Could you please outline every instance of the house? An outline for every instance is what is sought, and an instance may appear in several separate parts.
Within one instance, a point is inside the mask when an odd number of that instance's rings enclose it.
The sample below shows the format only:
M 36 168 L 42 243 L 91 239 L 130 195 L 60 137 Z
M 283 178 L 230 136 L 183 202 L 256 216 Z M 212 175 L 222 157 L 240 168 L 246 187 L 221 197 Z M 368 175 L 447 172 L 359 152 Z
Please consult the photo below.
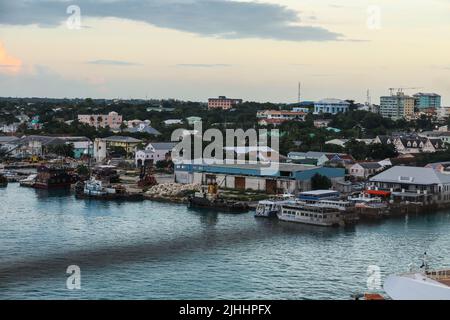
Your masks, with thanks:
M 432 138 L 428 138 L 422 149 L 422 153 L 423 152 L 433 153 L 438 151 L 442 151 L 446 149 L 444 142 L 440 139 Z
M 381 144 L 385 145 L 389 144 L 393 144 L 393 138 L 389 136 L 384 135 L 380 135 L 376 137 L 373 142 L 375 144 Z
M 427 168 L 431 168 L 437 171 L 442 172 L 446 171 L 450 172 L 450 161 L 445 161 L 447 162 L 440 162 L 427 164 L 425 167 Z
M 333 184 L 337 182 L 341 182 L 345 180 L 345 170 L 340 168 L 310 167 L 297 164 L 291 164 L 279 163 L 276 174 L 266 172 L 263 165 L 259 164 L 226 164 L 222 165 L 190 164 L 177 163 L 175 166 L 175 182 L 185 184 L 190 183 L 203 184 L 216 183 L 222 188 L 228 188 L 242 190 L 248 190 L 261 191 L 268 194 L 285 193 L 289 193 L 296 194 L 300 192 L 311 190 L 311 178 L 316 174 L 320 174 L 329 178 Z
M 23 158 L 33 156 L 42 156 L 46 155 L 49 147 L 57 145 L 62 145 L 66 142 L 60 138 L 54 137 L 35 135 L 31 135 L 29 136 L 23 136 L 20 140 L 12 142 L 17 145 L 11 153 L 12 157 Z
M 422 137 L 412 136 L 407 137 L 409 136 L 404 137 L 402 136 L 403 137 L 398 137 L 394 139 L 393 143 L 396 148 L 397 152 L 404 154 L 405 153 L 412 153 L 410 154 L 420 153 L 424 146 L 427 141 L 427 139 Z
M 450 174 L 441 172 L 428 167 L 395 166 L 370 178 L 370 187 L 379 190 L 388 190 L 394 199 L 405 200 L 417 202 L 425 202 L 429 203 L 444 202 L 450 201 Z
M 84 156 L 92 156 L 93 154 L 93 144 L 91 140 L 89 138 L 85 137 L 58 137 L 62 142 L 63 140 L 65 144 L 72 144 L 73 146 L 74 157 L 75 159 L 79 159 L 83 157 Z
M 142 144 L 142 140 L 136 139 L 132 137 L 124 136 L 111 136 L 109 137 L 101 139 L 106 143 L 107 150 L 115 147 L 119 147 L 125 149 L 128 154 L 131 154 L 135 152 L 137 147 L 141 142 Z
M 172 142 L 158 143 L 152 142 L 147 145 L 144 150 L 140 150 L 136 151 L 135 158 L 135 164 L 139 167 L 143 165 L 147 165 L 149 164 L 153 165 L 159 161 L 167 160 L 171 160 L 171 156 L 173 148 L 178 144 L 176 142 Z
M 201 117 L 191 116 L 186 118 L 188 125 L 193 126 L 195 123 L 202 122 L 202 118 Z
M 160 132 L 152 127 L 148 124 L 144 122 L 142 122 L 136 126 L 130 127 L 125 129 L 124 132 L 133 133 L 146 133 L 150 135 L 156 136 L 160 136 L 161 134 Z
M 361 162 L 355 164 L 350 167 L 349 172 L 350 176 L 351 176 L 362 179 L 366 179 L 371 176 L 377 173 L 383 169 L 383 167 L 380 163 L 374 162 Z
M 346 167 L 354 163 L 354 158 L 350 155 L 346 154 L 332 153 L 326 153 L 321 156 L 318 160 L 317 164 L 318 166 L 322 166 L 326 164 L 329 165 L 340 165 Z

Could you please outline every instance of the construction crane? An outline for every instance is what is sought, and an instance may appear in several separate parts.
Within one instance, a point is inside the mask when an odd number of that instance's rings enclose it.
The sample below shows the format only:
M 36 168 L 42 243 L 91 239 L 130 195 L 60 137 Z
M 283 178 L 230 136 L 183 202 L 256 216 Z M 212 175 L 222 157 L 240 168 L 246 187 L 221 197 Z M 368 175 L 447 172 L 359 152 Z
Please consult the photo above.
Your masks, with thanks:
M 403 93 L 404 90 L 414 90 L 423 89 L 420 87 L 401 87 L 399 88 L 389 88 L 391 96 L 392 95 L 394 95 L 394 91 L 397 90 L 398 93 Z

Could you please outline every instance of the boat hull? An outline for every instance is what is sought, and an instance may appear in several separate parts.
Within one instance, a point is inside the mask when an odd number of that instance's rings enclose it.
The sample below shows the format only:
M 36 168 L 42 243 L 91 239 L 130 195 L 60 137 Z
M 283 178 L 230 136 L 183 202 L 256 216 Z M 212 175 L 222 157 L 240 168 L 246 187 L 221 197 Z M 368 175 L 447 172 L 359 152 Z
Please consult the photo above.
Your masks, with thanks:
M 384 289 L 392 300 L 450 300 L 450 287 L 433 280 L 422 274 L 412 274 L 410 275 L 394 275 L 390 276 L 385 280 Z
M 332 221 L 333 222 L 322 221 L 302 220 L 296 218 L 292 218 L 287 216 L 278 215 L 278 218 L 280 221 L 297 223 L 302 224 L 313 225 L 317 226 L 330 227 L 338 227 L 342 224 L 341 223 L 337 221 L 336 222 Z
M 80 193 L 76 193 L 76 198 L 79 199 L 88 199 L 106 201 L 118 201 L 137 202 L 145 200 L 142 194 L 105 194 L 99 195 Z
M 228 202 L 222 201 L 216 201 L 205 199 L 206 198 L 191 197 L 188 201 L 188 207 L 191 208 L 207 209 L 224 212 L 231 213 L 244 213 L 249 211 L 249 207 L 245 204 Z

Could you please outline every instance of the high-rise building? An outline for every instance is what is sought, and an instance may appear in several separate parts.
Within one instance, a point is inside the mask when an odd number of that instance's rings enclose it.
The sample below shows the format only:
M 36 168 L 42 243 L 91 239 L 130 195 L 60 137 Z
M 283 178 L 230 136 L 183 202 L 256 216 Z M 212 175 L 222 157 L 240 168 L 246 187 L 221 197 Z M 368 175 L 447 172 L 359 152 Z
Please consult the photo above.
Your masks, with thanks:
M 418 109 L 439 108 L 441 107 L 441 96 L 435 93 L 418 93 L 414 95 L 413 96 L 415 100 L 415 105 Z
M 383 117 L 390 118 L 394 120 L 405 118 L 409 118 L 414 115 L 415 99 L 413 97 L 406 95 L 402 92 L 398 92 L 397 94 L 388 96 L 382 96 L 380 99 L 380 113 Z

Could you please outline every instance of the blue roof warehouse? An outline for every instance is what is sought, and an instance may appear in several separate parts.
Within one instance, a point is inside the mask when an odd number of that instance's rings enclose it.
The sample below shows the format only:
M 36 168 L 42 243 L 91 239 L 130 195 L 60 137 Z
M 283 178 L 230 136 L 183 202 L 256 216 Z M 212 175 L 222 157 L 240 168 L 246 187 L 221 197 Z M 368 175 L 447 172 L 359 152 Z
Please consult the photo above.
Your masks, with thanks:
M 262 191 L 272 194 L 279 193 L 297 193 L 311 190 L 311 179 L 316 173 L 330 178 L 334 185 L 338 185 L 338 182 L 343 182 L 345 178 L 345 169 L 341 168 L 318 167 L 287 163 L 280 163 L 277 173 L 273 175 L 268 175 L 261 164 L 230 164 L 218 165 L 196 164 L 175 164 L 175 181 L 179 183 L 190 183 L 203 184 L 216 183 L 222 188 Z

